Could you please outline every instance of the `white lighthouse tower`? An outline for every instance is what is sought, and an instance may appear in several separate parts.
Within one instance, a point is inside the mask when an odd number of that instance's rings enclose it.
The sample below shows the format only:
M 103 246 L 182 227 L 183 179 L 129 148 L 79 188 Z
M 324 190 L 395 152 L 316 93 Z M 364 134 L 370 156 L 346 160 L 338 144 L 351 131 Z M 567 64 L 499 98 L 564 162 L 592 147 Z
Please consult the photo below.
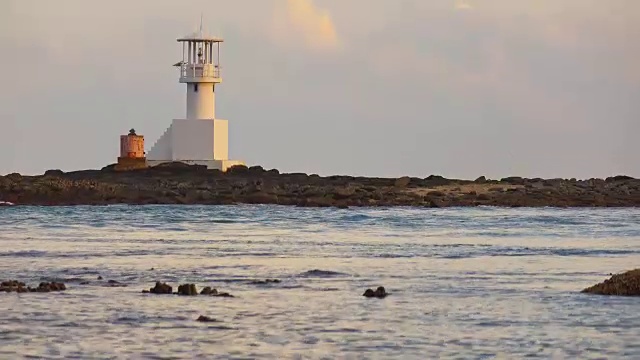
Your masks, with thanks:
M 230 167 L 236 165 L 245 165 L 240 161 L 233 161 L 228 159 L 228 121 L 216 118 L 215 113 L 215 91 L 216 85 L 222 82 L 220 70 L 220 45 L 224 39 L 203 35 L 201 24 L 200 31 L 176 40 L 182 44 L 182 60 L 175 65 L 180 71 L 179 82 L 186 84 L 187 91 L 186 102 L 186 119 L 173 119 L 170 126 L 156 142 L 148 153 L 147 162 L 149 166 L 155 166 L 162 163 L 178 161 L 189 164 L 205 165 L 210 169 L 217 169 L 225 171 Z

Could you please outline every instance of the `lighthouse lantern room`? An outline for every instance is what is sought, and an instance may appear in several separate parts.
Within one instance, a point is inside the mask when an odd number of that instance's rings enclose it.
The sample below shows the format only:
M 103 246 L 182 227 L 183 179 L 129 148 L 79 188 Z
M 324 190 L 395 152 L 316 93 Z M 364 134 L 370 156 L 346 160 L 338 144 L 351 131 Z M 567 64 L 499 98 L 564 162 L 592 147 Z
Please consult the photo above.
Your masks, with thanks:
M 177 39 L 182 46 L 182 60 L 173 65 L 179 69 L 179 82 L 186 84 L 186 113 L 184 119 L 174 119 L 170 125 L 152 147 L 148 153 L 147 162 L 150 167 L 163 163 L 177 161 L 190 164 L 205 165 L 210 169 L 218 169 L 224 171 L 234 165 L 245 164 L 240 161 L 233 161 L 228 159 L 228 121 L 216 118 L 215 109 L 215 95 L 216 85 L 222 83 L 220 61 L 220 45 L 224 39 L 203 34 L 202 25 L 199 32 Z

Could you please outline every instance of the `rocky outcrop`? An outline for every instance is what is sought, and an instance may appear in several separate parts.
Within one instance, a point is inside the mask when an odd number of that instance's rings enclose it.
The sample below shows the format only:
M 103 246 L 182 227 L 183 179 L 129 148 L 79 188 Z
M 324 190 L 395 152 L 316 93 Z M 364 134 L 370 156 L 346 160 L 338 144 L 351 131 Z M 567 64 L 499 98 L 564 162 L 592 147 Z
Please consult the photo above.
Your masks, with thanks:
M 143 293 L 162 294 L 172 294 L 173 292 L 172 293 L 173 288 L 167 284 L 166 283 L 156 282 L 155 286 L 147 291 L 143 289 Z
M 201 295 L 217 297 L 235 297 L 229 293 L 223 292 L 218 292 L 218 290 L 214 288 L 208 287 L 204 287 L 200 293 L 198 293 L 196 284 L 183 284 L 178 286 L 177 292 L 173 292 L 173 288 L 169 285 L 165 283 L 156 282 L 155 286 L 148 290 L 143 290 L 142 293 L 153 294 L 171 294 L 185 296 L 194 296 Z
M 582 293 L 619 296 L 640 296 L 640 269 L 636 269 L 621 274 L 617 274 L 612 276 L 603 282 L 582 290 Z
M 178 295 L 189 296 L 194 296 L 198 295 L 197 289 L 195 284 L 184 284 L 178 286 Z
M 18 293 L 37 292 L 41 293 L 48 292 L 57 292 L 66 290 L 66 285 L 62 283 L 54 282 L 41 282 L 36 288 L 28 287 L 25 283 L 15 280 L 11 280 L 9 281 L 3 281 L 0 285 L 0 292 L 14 292 Z
M 115 171 L 109 167 L 99 170 L 69 172 L 49 171 L 44 176 L 23 176 L 18 173 L 0 177 L 0 200 L 19 205 L 97 205 L 123 203 L 128 204 L 273 204 L 309 207 L 413 206 L 418 207 L 482 206 L 527 207 L 623 207 L 640 206 L 640 180 L 625 176 L 613 176 L 606 179 L 530 179 L 519 177 L 508 177 L 498 181 L 480 177 L 474 181 L 449 179 L 436 175 L 426 177 L 374 178 L 343 176 L 322 176 L 297 173 L 282 174 L 276 170 L 266 170 L 260 167 L 235 167 L 226 173 L 179 163 L 172 163 L 152 168 L 124 171 Z
M 380 286 L 375 291 L 371 289 L 367 289 L 364 293 L 363 296 L 369 298 L 377 298 L 382 299 L 389 295 L 384 287 Z

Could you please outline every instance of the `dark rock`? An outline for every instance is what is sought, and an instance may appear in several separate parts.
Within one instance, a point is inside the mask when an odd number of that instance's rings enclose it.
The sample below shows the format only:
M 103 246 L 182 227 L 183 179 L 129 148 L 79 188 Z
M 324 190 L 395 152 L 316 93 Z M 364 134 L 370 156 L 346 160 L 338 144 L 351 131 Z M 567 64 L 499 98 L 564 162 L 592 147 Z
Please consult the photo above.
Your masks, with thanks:
M 443 197 L 447 195 L 444 192 L 440 191 L 431 191 L 427 193 L 427 196 L 432 197 Z
M 26 284 L 22 282 L 20 282 L 16 280 L 12 280 L 8 281 L 3 281 L 0 285 L 0 292 L 25 292 L 26 288 Z
M 11 173 L 7 175 L 6 174 L 5 178 L 14 181 L 21 181 L 23 178 L 21 174 L 17 173 Z
M 487 180 L 485 176 L 481 176 L 477 178 L 474 182 L 479 184 L 483 184 L 487 182 Z
M 281 281 L 277 279 L 268 279 L 264 280 L 255 280 L 250 282 L 250 284 L 257 285 L 263 285 L 275 283 L 281 283 Z
M 97 280 L 103 280 L 103 277 L 102 276 L 98 276 Z
M 214 322 L 218 321 L 214 319 L 206 316 L 204 316 L 202 315 L 198 317 L 196 321 L 201 322 Z
M 603 295 L 626 296 L 640 296 L 640 269 L 636 269 L 621 274 L 617 274 L 612 276 L 603 282 L 582 290 L 583 293 Z
M 225 297 L 234 298 L 234 296 L 228 293 L 215 293 L 217 294 L 213 294 L 210 296 L 221 297 Z
M 172 287 L 168 285 L 165 283 L 156 282 L 155 287 L 151 288 L 148 292 L 155 294 L 172 294 Z
M 178 289 L 178 293 L 179 295 L 188 296 L 194 296 L 198 295 L 197 289 L 195 284 L 182 284 L 184 285 L 179 285 Z
M 56 170 L 49 170 L 45 171 L 44 176 L 60 176 L 64 175 L 64 172 L 58 169 L 54 169 Z
M 217 295 L 218 293 L 217 289 L 209 287 L 204 287 L 200 293 L 200 295 Z
M 503 178 L 499 181 L 501 182 L 510 184 L 515 185 L 524 185 L 526 181 L 524 178 L 520 177 L 514 177 L 509 177 Z
M 635 180 L 634 178 L 629 176 L 623 175 L 619 175 L 617 176 L 609 177 L 605 179 L 605 182 L 614 182 L 631 180 Z
M 438 175 L 431 175 L 424 179 L 426 184 L 424 185 L 427 186 L 445 186 L 454 183 L 454 181 L 450 180 Z
M 235 165 L 227 169 L 226 173 L 229 174 L 237 175 L 242 174 L 247 174 L 249 173 L 249 169 L 247 166 L 243 165 Z
M 62 291 L 66 290 L 66 288 L 65 284 L 56 282 L 41 282 L 38 287 L 38 288 L 34 289 L 30 289 L 30 291 L 37 292 L 49 292 Z
M 364 296 L 368 298 L 380 298 L 380 299 L 384 298 L 390 294 L 386 292 L 386 291 L 384 287 L 380 286 L 375 291 L 371 289 L 367 289 L 363 295 Z
M 266 172 L 264 168 L 261 166 L 252 166 L 248 168 L 249 172 L 253 174 L 262 174 Z

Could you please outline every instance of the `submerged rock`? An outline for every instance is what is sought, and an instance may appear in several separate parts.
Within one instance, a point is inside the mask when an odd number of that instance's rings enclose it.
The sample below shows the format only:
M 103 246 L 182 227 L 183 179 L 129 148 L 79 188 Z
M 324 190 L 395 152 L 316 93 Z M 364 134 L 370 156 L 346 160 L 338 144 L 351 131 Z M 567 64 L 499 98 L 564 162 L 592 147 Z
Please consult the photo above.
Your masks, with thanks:
M 211 295 L 211 296 L 220 297 L 227 297 L 234 298 L 234 296 L 229 293 L 224 292 L 222 293 L 218 293 L 218 292 L 216 293 Z
M 250 282 L 250 284 L 255 285 L 263 285 L 275 283 L 281 283 L 281 280 L 277 279 L 268 279 L 264 280 L 255 280 Z
M 215 322 L 218 321 L 214 319 L 207 316 L 204 316 L 202 315 L 198 317 L 196 321 L 201 322 Z
M 364 296 L 368 298 L 380 298 L 380 299 L 384 298 L 390 294 L 386 292 L 386 291 L 384 287 L 380 286 L 375 291 L 371 289 L 367 289 L 363 295 Z
M 635 269 L 621 274 L 617 274 L 612 276 L 603 282 L 585 289 L 580 292 L 584 293 L 602 295 L 625 296 L 640 296 L 640 269 Z
M 115 280 L 108 280 L 107 283 L 102 285 L 104 287 L 127 287 L 127 285 L 123 283 L 119 282 Z

